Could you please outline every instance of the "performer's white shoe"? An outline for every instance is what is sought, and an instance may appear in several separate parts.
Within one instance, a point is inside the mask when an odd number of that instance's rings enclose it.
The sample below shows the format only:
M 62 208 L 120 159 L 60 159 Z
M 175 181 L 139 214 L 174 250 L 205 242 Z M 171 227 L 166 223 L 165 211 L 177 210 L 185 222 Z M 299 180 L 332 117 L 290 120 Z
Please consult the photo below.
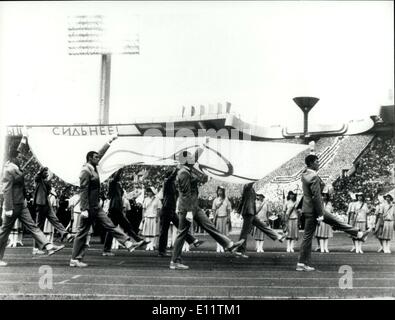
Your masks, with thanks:
M 296 271 L 307 271 L 305 272 L 315 271 L 315 268 L 308 266 L 302 263 L 297 263 Z
M 45 251 L 41 250 L 40 250 L 37 248 L 33 248 L 32 253 L 32 255 L 45 255 Z
M 88 266 L 89 265 L 85 263 L 76 259 L 71 259 L 70 262 L 70 267 L 75 267 L 84 268 Z

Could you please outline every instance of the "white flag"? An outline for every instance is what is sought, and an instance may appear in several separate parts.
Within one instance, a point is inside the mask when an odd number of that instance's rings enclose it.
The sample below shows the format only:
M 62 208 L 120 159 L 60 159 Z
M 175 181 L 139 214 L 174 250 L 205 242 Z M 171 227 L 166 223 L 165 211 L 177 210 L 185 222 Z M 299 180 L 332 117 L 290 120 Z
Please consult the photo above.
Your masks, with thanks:
M 284 143 L 265 142 L 210 138 L 207 143 L 207 137 L 198 138 L 192 137 L 157 137 L 132 136 L 128 137 L 120 137 L 113 142 L 100 161 L 98 168 L 99 174 L 102 182 L 106 180 L 109 176 L 122 167 L 133 164 L 156 165 L 177 165 L 178 154 L 184 150 L 199 155 L 194 167 L 212 178 L 226 182 L 243 184 L 259 180 L 298 154 L 308 149 L 308 145 Z M 75 136 L 57 135 L 31 128 L 28 137 L 29 145 L 34 155 L 42 165 L 47 167 L 59 177 L 70 184 L 79 185 L 79 175 L 82 166 L 86 161 L 86 154 L 90 151 L 98 151 L 109 139 L 109 135 L 83 136 Z M 301 163 L 301 167 L 305 164 Z

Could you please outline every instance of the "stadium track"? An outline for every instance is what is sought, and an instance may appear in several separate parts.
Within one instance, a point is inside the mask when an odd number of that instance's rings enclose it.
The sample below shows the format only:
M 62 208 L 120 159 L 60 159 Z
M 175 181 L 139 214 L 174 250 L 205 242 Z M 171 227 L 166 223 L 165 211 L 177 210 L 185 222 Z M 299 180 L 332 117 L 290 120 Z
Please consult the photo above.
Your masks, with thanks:
M 203 246 L 184 254 L 184 262 L 190 266 L 190 270 L 176 271 L 169 269 L 169 258 L 156 257 L 156 252 L 140 250 L 130 254 L 124 250 L 116 250 L 114 257 L 101 257 L 102 246 L 95 237 L 85 260 L 90 266 L 84 269 L 68 267 L 68 263 L 71 253 L 71 245 L 67 244 L 65 249 L 53 256 L 31 257 L 31 239 L 27 237 L 24 241 L 25 247 L 6 249 L 5 260 L 9 265 L 0 269 L 0 299 L 185 299 L 337 299 L 341 298 L 354 299 L 395 299 L 395 252 L 391 254 L 376 253 L 378 242 L 371 236 L 364 246 L 364 255 L 349 253 L 351 245 L 350 238 L 341 233 L 335 233 L 335 237 L 330 243 L 331 254 L 313 253 L 313 264 L 318 270 L 310 273 L 294 271 L 298 255 L 298 245 L 295 253 L 285 253 L 284 245 L 267 240 L 264 247 L 265 253 L 253 253 L 254 241 L 249 239 L 249 259 L 236 258 L 229 253 L 216 254 L 214 241 L 206 235 L 198 235 L 202 239 L 207 240 Z M 50 266 L 53 271 L 53 289 L 40 289 L 39 281 L 43 274 L 38 269 L 43 266 Z M 340 266 L 350 265 L 353 272 L 352 289 L 340 289 L 339 284 L 344 273 L 339 273 Z

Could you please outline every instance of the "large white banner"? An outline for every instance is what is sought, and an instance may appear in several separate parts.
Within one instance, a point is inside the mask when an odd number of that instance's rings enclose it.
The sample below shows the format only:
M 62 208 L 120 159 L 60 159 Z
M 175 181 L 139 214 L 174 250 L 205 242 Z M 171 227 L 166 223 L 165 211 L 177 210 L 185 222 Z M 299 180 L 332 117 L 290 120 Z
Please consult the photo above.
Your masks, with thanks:
M 113 142 L 99 163 L 98 171 L 103 182 L 118 169 L 131 164 L 158 165 L 177 165 L 177 155 L 184 150 L 194 153 L 198 151 L 199 156 L 194 168 L 213 178 L 226 182 L 243 184 L 259 180 L 298 154 L 308 149 L 307 145 L 283 143 L 263 142 L 211 138 L 179 137 L 170 137 L 122 136 Z M 64 181 L 79 186 L 79 175 L 82 165 L 86 162 L 85 157 L 87 153 L 92 150 L 97 151 L 109 140 L 110 136 L 76 136 L 56 135 L 33 128 L 28 130 L 28 139 L 30 148 L 41 165 L 46 166 Z

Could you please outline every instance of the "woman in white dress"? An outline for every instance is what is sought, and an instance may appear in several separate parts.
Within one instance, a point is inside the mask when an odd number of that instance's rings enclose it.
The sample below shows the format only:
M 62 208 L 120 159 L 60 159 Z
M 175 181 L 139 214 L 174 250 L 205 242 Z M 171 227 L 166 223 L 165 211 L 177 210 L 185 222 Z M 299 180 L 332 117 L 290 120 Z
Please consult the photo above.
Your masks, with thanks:
M 355 216 L 353 224 L 354 227 L 358 228 L 363 232 L 367 230 L 367 215 L 369 211 L 369 209 L 365 201 L 365 197 L 364 197 L 363 193 L 358 193 L 356 194 L 357 200 L 358 201 L 354 204 Z M 358 253 L 363 254 L 362 247 L 362 241 L 355 238 L 354 237 L 355 252 Z
M 230 220 L 231 204 L 225 194 L 225 188 L 221 186 L 218 186 L 217 191 L 217 197 L 214 199 L 212 207 L 212 213 L 214 218 L 214 222 L 215 226 L 219 232 L 227 236 L 229 235 L 230 227 Z M 219 244 L 217 242 L 217 252 L 224 252 L 224 248 Z
M 75 236 L 77 234 L 80 224 L 81 217 L 80 200 L 80 195 L 78 194 L 74 194 L 69 200 L 69 208 L 71 212 L 71 219 L 69 225 L 71 225 L 71 234 Z M 90 246 L 90 242 L 91 236 L 93 233 L 93 227 L 91 226 L 89 233 L 87 237 L 85 245 L 89 247 Z M 69 227 L 68 225 L 67 230 Z
M 350 199 L 353 200 L 349 203 L 348 208 L 346 213 L 347 217 L 347 223 L 353 226 L 354 226 L 355 222 L 355 207 L 357 199 L 356 198 L 357 194 L 356 194 Z M 350 251 L 351 252 L 355 251 L 356 247 L 355 241 L 353 238 L 353 246 Z
M 319 242 L 319 245 L 321 253 L 325 253 L 323 252 L 329 253 L 328 245 L 329 239 L 333 237 L 333 231 L 331 226 L 321 221 L 319 225 L 317 225 L 315 235 Z M 329 213 L 333 214 L 333 209 L 332 205 L 330 201 L 330 196 L 328 192 L 324 193 L 325 192 L 322 193 L 324 204 L 324 210 Z
M 156 243 L 159 233 L 159 213 L 161 206 L 160 200 L 156 197 L 154 192 L 152 188 L 148 187 L 145 191 L 147 195 L 143 202 L 143 211 L 142 232 L 142 236 L 146 238 L 144 239 L 149 242 L 146 247 L 146 250 L 151 251 L 155 250 Z
M 289 190 L 287 197 L 287 202 L 284 209 L 284 216 L 286 228 L 287 252 L 294 252 L 295 243 L 298 239 L 299 235 L 299 216 L 297 206 L 298 205 L 297 201 L 297 195 L 293 192 Z
M 384 253 L 391 253 L 390 246 L 390 242 L 394 237 L 394 228 L 395 210 L 393 202 L 393 197 L 389 194 L 387 194 L 384 198 L 386 202 L 383 207 L 383 218 L 384 222 L 382 231 L 381 238 L 383 242 L 383 247 Z

